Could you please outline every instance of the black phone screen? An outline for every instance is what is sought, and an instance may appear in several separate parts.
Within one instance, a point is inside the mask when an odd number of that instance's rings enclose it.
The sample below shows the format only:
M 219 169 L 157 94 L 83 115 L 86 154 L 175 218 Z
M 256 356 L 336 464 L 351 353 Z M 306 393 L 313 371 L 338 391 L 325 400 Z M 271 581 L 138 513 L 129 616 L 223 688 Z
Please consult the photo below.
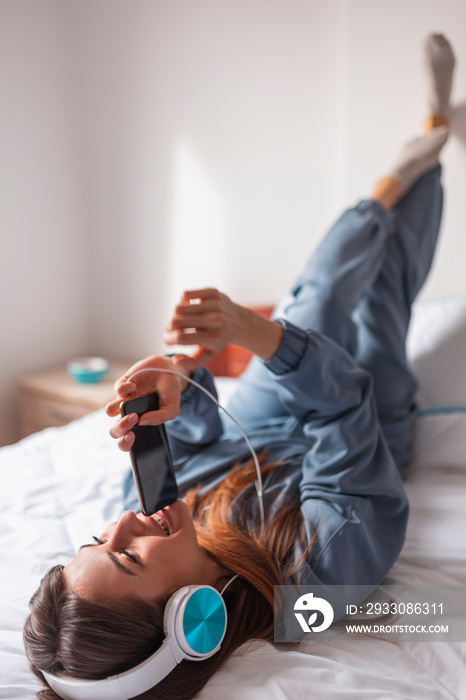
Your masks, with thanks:
M 132 430 L 135 435 L 135 440 L 131 449 L 131 456 L 133 475 L 135 480 L 141 511 L 146 515 L 151 515 L 177 500 L 179 493 L 174 474 L 171 454 L 164 425 L 156 426 L 142 426 L 136 425 Z M 157 410 L 159 406 L 158 396 L 155 392 L 147 395 L 128 400 L 122 404 L 121 409 L 122 416 L 134 413 L 141 415 L 147 412 Z

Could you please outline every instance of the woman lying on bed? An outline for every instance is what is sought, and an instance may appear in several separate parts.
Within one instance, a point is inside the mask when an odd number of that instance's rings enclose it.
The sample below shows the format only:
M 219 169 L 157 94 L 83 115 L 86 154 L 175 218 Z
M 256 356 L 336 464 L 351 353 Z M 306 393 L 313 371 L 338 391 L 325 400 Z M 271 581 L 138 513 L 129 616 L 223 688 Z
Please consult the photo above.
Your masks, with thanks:
M 393 565 L 403 545 L 409 509 L 400 474 L 408 462 L 416 383 L 406 363 L 405 344 L 412 304 L 426 277 L 434 254 L 442 211 L 439 154 L 448 136 L 447 114 L 454 61 L 450 46 L 443 37 L 431 35 L 426 44 L 430 115 L 423 135 L 406 145 L 392 171 L 377 183 L 371 196 L 340 216 L 310 260 L 288 297 L 280 301 L 270 322 L 213 289 L 186 292 L 167 327 L 166 343 L 196 345 L 194 356 L 150 357 L 133 366 L 117 384 L 117 399 L 107 406 L 109 416 L 118 416 L 120 401 L 157 390 L 161 410 L 141 417 L 139 423 L 166 424 L 180 491 L 184 497 L 151 519 L 138 512 L 134 490 L 126 488 L 126 511 L 66 566 L 56 566 L 47 573 L 33 599 L 24 634 L 27 654 L 34 671 L 66 698 L 130 697 L 183 699 L 193 697 L 234 650 L 250 638 L 273 640 L 274 586 L 287 582 L 378 585 Z M 207 585 L 222 593 L 229 618 L 220 650 L 199 662 L 164 656 L 150 668 L 149 681 L 141 681 L 144 673 L 124 675 L 154 653 L 174 630 L 162 627 L 167 600 L 184 586 Z M 262 456 L 262 476 L 264 483 L 265 529 L 261 528 L 255 469 L 242 436 L 222 423 L 215 403 L 183 377 L 191 377 L 215 394 L 212 376 L 202 365 L 229 342 L 255 353 L 228 406 Z M 131 415 L 117 420 L 110 432 L 124 451 L 131 448 L 137 416 Z M 100 679 L 123 673 L 121 679 L 98 685 L 73 685 L 73 679 Z M 134 371 L 146 367 L 176 369 L 184 376 L 147 372 L 128 379 Z M 50 688 L 42 697 L 57 698 Z

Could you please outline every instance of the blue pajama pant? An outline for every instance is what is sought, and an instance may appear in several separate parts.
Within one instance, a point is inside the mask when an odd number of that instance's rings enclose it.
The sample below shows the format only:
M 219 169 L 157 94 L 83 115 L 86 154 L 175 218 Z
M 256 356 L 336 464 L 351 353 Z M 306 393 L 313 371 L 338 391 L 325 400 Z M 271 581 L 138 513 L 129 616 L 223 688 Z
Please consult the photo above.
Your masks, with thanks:
M 411 429 L 414 416 L 417 383 L 406 361 L 406 338 L 411 315 L 411 307 L 429 272 L 437 243 L 443 203 L 441 180 L 441 167 L 437 166 L 419 179 L 390 213 L 373 200 L 364 200 L 341 216 L 327 234 L 312 256 L 289 294 L 277 303 L 273 317 L 287 319 L 298 326 L 323 333 L 344 347 L 357 363 L 372 374 L 379 420 L 397 466 L 402 470 L 410 456 Z M 245 423 L 286 415 L 268 371 L 257 357 L 253 359 L 240 379 L 238 388 L 228 403 L 228 408 L 239 421 Z

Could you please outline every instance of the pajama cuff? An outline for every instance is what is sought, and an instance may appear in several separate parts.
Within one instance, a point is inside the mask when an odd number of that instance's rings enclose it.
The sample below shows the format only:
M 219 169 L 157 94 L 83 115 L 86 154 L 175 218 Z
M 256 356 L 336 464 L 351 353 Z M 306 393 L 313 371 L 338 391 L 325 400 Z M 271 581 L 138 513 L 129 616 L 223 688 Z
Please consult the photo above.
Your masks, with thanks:
M 396 226 L 396 219 L 394 211 L 385 209 L 378 201 L 370 199 L 363 199 L 353 208 L 356 210 L 362 212 L 368 210 L 372 210 L 374 216 L 379 218 L 380 222 L 385 226 L 387 235 L 390 235 L 394 233 Z
M 206 368 L 201 366 L 194 371 L 190 378 L 192 379 L 201 385 L 216 397 L 217 394 L 213 378 L 211 374 Z M 212 401 L 197 387 L 190 382 L 183 393 L 182 391 L 180 405 L 182 407 L 190 404 L 194 396 L 198 401 L 202 401 L 206 400 L 210 404 Z
M 189 377 L 201 385 L 217 398 L 217 392 L 213 378 L 208 369 L 202 366 L 196 369 Z M 200 395 L 201 398 L 207 396 L 200 389 L 190 382 L 189 382 L 187 387 L 181 394 L 180 403 L 180 407 L 187 405 L 189 405 L 196 393 Z M 178 354 L 176 353 L 168 353 L 163 356 L 170 358 Z M 209 403 L 212 401 L 208 398 Z
M 284 332 L 281 344 L 277 352 L 268 360 L 264 362 L 265 366 L 276 375 L 282 375 L 297 368 L 305 352 L 308 342 L 308 335 L 304 330 L 283 319 L 273 319 L 284 327 Z

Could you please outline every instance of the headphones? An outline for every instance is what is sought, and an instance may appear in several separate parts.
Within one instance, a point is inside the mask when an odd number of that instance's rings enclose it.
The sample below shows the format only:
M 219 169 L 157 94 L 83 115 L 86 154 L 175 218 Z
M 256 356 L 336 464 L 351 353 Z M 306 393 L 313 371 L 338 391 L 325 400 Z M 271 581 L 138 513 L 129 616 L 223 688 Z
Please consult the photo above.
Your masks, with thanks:
M 88 680 L 73 678 L 63 675 L 55 675 L 41 671 L 52 689 L 64 700 L 129 700 L 148 690 L 165 678 L 182 660 L 199 661 L 209 658 L 217 652 L 225 635 L 227 624 L 227 611 L 222 594 L 227 587 L 238 575 L 238 573 L 229 580 L 220 593 L 214 587 L 192 585 L 181 588 L 172 595 L 165 606 L 163 625 L 166 636 L 160 648 L 152 655 L 140 664 L 130 670 L 99 680 Z

